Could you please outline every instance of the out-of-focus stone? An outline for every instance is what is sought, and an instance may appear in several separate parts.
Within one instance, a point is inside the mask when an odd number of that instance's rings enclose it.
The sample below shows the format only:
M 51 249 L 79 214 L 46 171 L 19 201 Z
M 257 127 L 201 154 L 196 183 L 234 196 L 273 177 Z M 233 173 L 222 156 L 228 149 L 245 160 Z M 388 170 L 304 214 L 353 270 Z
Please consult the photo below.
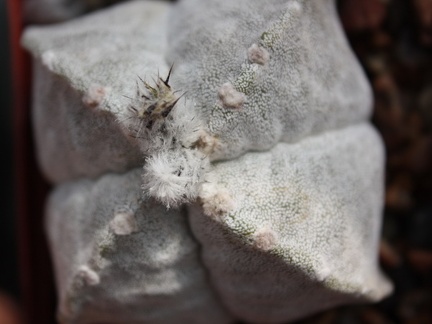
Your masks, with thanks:
M 387 1 L 383 0 L 341 0 L 341 18 L 344 26 L 347 31 L 361 31 L 375 29 L 380 26 L 386 15 L 387 6 L 386 5 Z

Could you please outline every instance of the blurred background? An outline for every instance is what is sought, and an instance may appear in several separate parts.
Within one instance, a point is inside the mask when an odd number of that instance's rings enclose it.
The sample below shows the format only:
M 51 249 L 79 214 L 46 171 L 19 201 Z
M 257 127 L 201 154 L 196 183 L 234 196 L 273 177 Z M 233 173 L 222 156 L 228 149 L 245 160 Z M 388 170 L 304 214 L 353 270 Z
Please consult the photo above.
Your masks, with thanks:
M 386 176 L 386 194 L 383 236 L 380 248 L 380 262 L 385 272 L 395 284 L 395 293 L 379 304 L 342 307 L 319 314 L 297 323 L 389 323 L 432 324 L 432 0 L 338 0 L 338 8 L 347 36 L 373 87 L 375 98 L 373 122 L 383 137 L 387 153 Z M 0 8 L 0 52 L 0 99 L 2 108 L 0 121 L 1 145 L 4 151 L 1 170 L 2 212 L 0 216 L 0 324 L 11 324 L 24 323 L 20 316 L 25 308 L 28 323 L 54 323 L 55 296 L 53 287 L 51 270 L 41 225 L 42 198 L 47 189 L 36 169 L 32 155 L 31 130 L 27 112 L 22 110 L 27 98 L 20 98 L 21 104 L 15 100 L 12 111 L 12 85 L 11 70 L 18 71 L 11 58 L 11 15 L 7 13 L 6 1 L 0 1 Z M 88 11 L 102 5 L 108 5 L 113 1 L 82 1 L 87 4 L 78 10 Z M 25 160 L 12 162 L 14 156 Z M 30 210 L 32 214 L 32 223 L 28 223 Z M 52 22 L 63 18 L 53 17 Z M 16 145 L 13 155 L 13 141 Z M 37 194 L 31 191 L 37 187 Z
M 2 210 L 0 214 L 0 320 L 0 324 L 10 324 L 15 323 L 18 311 L 17 305 L 20 295 L 18 280 L 17 249 L 16 231 L 13 210 L 13 189 L 12 126 L 12 110 L 11 106 L 12 100 L 11 92 L 12 93 L 9 44 L 9 36 L 8 19 L 6 1 L 0 1 L 0 96 L 0 146 L 3 150 L 1 157 L 0 179 L 1 195 L 1 202 Z

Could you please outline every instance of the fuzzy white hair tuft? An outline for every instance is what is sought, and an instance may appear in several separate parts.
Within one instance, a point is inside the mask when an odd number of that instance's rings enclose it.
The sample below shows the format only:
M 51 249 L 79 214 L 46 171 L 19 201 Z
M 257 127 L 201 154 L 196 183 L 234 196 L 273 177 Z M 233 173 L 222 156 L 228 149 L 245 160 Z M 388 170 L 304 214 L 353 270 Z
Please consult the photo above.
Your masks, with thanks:
M 205 174 L 209 168 L 209 164 L 208 159 L 202 153 L 197 150 L 191 149 L 185 149 L 181 151 L 161 151 L 147 158 L 144 168 L 143 179 L 143 189 L 145 193 L 155 198 L 167 206 L 167 208 L 173 207 L 177 207 L 181 204 L 193 200 L 198 194 L 199 186 L 203 180 Z

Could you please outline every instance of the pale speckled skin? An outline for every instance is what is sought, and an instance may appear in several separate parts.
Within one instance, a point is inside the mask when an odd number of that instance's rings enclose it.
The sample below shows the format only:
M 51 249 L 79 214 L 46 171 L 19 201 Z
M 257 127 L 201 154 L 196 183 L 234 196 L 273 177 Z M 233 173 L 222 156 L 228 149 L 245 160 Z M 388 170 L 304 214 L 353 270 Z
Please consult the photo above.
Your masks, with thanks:
M 47 229 L 56 270 L 56 279 L 60 298 L 59 317 L 63 323 L 97 324 L 128 323 L 167 323 L 211 323 L 218 324 L 231 322 L 231 316 L 221 307 L 208 283 L 205 270 L 199 258 L 199 247 L 189 229 L 184 210 L 167 210 L 160 205 L 142 198 L 140 187 L 140 170 L 136 169 L 122 175 L 105 175 L 96 181 L 82 180 L 61 185 L 51 194 L 47 209 Z M 136 230 L 128 235 L 116 235 L 110 225 L 116 214 L 125 212 L 135 215 Z
M 33 118 L 39 162 L 47 178 L 52 182 L 57 183 L 80 177 L 95 177 L 107 172 L 122 172 L 134 167 L 142 166 L 144 158 L 136 142 L 123 131 L 116 119 L 123 118 L 121 114 L 132 101 L 124 96 L 134 97 L 136 89 L 136 75 L 154 77 L 160 68 L 160 73 L 166 74 L 169 68 L 163 59 L 166 48 L 166 22 L 169 4 L 164 2 L 136 1 L 55 26 L 33 27 L 26 30 L 22 41 L 24 46 L 32 52 L 34 58 L 33 103 Z M 99 104 L 87 105 L 83 102 L 89 102 L 87 93 L 95 87 L 105 89 L 106 95 Z
M 74 89 L 59 76 L 53 74 L 43 65 L 39 62 L 35 61 L 33 69 L 36 80 L 33 85 L 33 105 L 32 113 L 37 150 L 38 162 L 46 178 L 55 183 L 81 177 L 95 177 L 110 171 L 124 171 L 143 164 L 144 158 L 136 144 L 128 139 L 119 127 L 113 115 L 106 111 L 86 107 L 81 99 L 82 95 Z
M 224 151 L 217 154 L 216 159 L 234 158 L 249 150 L 267 150 L 280 141 L 295 142 L 312 134 L 342 127 L 368 119 L 371 108 L 371 92 L 364 74 L 349 47 L 338 20 L 334 0 L 274 0 L 270 1 L 254 0 L 181 0 L 171 14 L 169 33 L 169 61 L 176 62 L 176 72 L 173 76 L 174 86 L 188 92 L 188 97 L 194 100 L 197 109 L 203 112 L 211 132 L 220 137 L 225 145 Z M 241 110 L 226 109 L 218 100 L 218 89 L 227 82 L 231 82 L 238 90 L 246 95 L 246 101 Z M 270 60 L 264 65 L 248 63 L 248 49 L 256 43 L 270 52 Z
M 56 183 L 78 178 L 98 178 L 63 185 L 54 192 L 49 204 L 47 223 L 57 278 L 62 320 L 67 323 L 94 323 L 88 319 L 96 316 L 101 323 L 124 323 L 124 316 L 130 316 L 126 323 L 224 323 L 234 317 L 252 323 L 283 323 L 338 304 L 379 300 L 392 289 L 378 271 L 377 246 L 380 229 L 383 189 L 383 153 L 380 139 L 367 122 L 371 107 L 371 92 L 362 71 L 350 50 L 338 22 L 333 0 L 238 0 L 183 0 L 176 3 L 140 1 L 127 3 L 58 26 L 29 28 L 22 41 L 35 57 L 34 114 L 36 141 L 40 163 L 48 178 Z M 171 63 L 176 63 L 170 81 L 174 90 L 187 91 L 185 103 L 173 109 L 171 127 L 182 132 L 175 145 L 166 138 L 155 136 L 137 143 L 124 129 L 127 107 L 136 101 L 136 74 L 149 80 L 159 72 L 165 77 Z M 179 197 L 200 195 L 187 214 L 141 199 L 166 177 L 156 198 L 173 189 L 175 176 L 186 177 L 188 168 L 196 182 L 186 194 L 177 182 Z M 109 172 L 124 172 L 144 164 L 144 169 L 121 175 L 103 175 Z M 202 246 L 203 265 L 199 260 L 195 236 Z M 178 168 L 177 157 L 184 157 L 187 168 Z M 205 281 L 204 268 L 209 272 L 212 286 Z M 226 314 L 215 298 L 220 300 L 231 315 Z M 207 173 L 209 163 L 207 158 L 213 161 L 213 171 Z M 189 217 L 193 233 L 189 232 L 185 217 Z M 153 172 L 144 173 L 149 164 L 155 166 Z M 144 152 L 156 159 L 144 161 Z M 141 181 L 148 187 L 143 196 Z M 197 127 L 195 134 L 187 132 Z
M 360 124 L 306 139 L 294 144 L 279 144 L 268 152 L 249 153 L 235 160 L 216 164 L 212 176 L 217 179 L 219 185 L 229 192 L 235 204 L 234 208 L 219 219 L 203 215 L 201 208 L 190 208 L 190 219 L 193 232 L 202 245 L 203 261 L 210 273 L 211 280 L 227 308 L 238 317 L 250 323 L 283 323 L 340 304 L 379 300 L 391 292 L 391 285 L 380 273 L 377 262 L 377 253 L 381 224 L 383 181 L 383 150 L 381 140 L 369 124 Z M 256 232 L 262 240 L 268 233 L 269 239 L 261 244 L 257 240 Z

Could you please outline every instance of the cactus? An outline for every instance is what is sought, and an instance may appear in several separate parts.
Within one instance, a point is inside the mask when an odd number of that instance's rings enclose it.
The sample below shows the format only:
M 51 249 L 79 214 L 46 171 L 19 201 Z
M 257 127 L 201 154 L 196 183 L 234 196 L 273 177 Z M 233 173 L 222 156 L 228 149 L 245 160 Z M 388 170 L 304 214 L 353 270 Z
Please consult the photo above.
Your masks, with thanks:
M 218 324 L 238 319 L 252 323 L 284 323 L 339 304 L 380 300 L 391 291 L 391 285 L 381 274 L 377 264 L 377 246 L 380 232 L 383 185 L 383 150 L 381 140 L 367 121 L 371 110 L 371 91 L 362 70 L 350 50 L 337 19 L 334 1 L 278 0 L 268 1 L 184 0 L 177 3 L 146 1 L 129 2 L 55 26 L 27 28 L 22 43 L 34 56 L 34 96 L 33 109 L 36 141 L 41 168 L 49 179 L 60 187 L 52 194 L 47 212 L 47 228 L 55 263 L 60 300 L 59 316 L 66 323 L 99 321 L 114 323 L 140 323 L 207 322 L 204 312 Z M 154 281 L 159 279 L 164 298 L 159 297 Z M 167 257 L 165 264 L 155 257 L 159 252 Z M 191 274 L 198 276 L 195 285 L 190 284 Z M 202 261 L 198 258 L 197 243 L 201 246 Z M 115 286 L 124 284 L 125 288 L 116 293 Z

